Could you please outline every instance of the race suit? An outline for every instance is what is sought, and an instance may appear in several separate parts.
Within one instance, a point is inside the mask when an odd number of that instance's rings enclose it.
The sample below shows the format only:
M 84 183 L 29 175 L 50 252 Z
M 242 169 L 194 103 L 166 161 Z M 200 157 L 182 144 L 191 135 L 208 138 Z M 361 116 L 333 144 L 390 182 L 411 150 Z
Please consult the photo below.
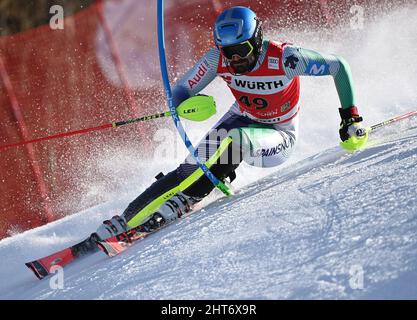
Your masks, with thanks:
M 173 87 L 173 102 L 176 107 L 186 99 L 199 93 L 219 75 L 233 93 L 236 100 L 225 114 L 198 145 L 198 154 L 218 179 L 224 181 L 227 177 L 232 181 L 235 177 L 235 170 L 243 160 L 252 165 L 263 167 L 278 166 L 287 160 L 294 148 L 298 134 L 298 125 L 300 86 L 299 76 L 333 76 L 342 109 L 348 108 L 355 105 L 355 93 L 349 65 L 343 58 L 329 54 L 325 54 L 283 43 L 265 40 L 263 43 L 261 53 L 253 70 L 242 75 L 235 75 L 217 48 L 211 48 Z M 134 227 L 140 224 L 156 211 L 165 202 L 177 193 L 200 200 L 211 192 L 214 186 L 198 166 L 190 154 L 175 170 L 165 175 L 159 174 L 155 182 L 129 205 L 123 214 L 129 226 Z

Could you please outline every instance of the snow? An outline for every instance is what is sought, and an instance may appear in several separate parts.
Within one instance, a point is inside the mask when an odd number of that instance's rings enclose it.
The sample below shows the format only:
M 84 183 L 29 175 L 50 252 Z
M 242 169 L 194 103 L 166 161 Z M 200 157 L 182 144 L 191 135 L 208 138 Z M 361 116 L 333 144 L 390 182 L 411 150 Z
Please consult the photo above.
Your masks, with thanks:
M 215 191 L 206 202 L 204 208 L 136 244 L 124 253 L 111 259 L 100 252 L 64 268 L 63 287 L 55 288 L 56 276 L 38 281 L 23 263 L 49 254 L 79 241 L 95 230 L 102 220 L 122 211 L 135 196 L 148 185 L 155 173 L 172 169 L 172 161 L 141 163 L 140 166 L 151 168 L 141 176 L 132 176 L 131 184 L 118 194 L 105 194 L 107 202 L 41 227 L 0 241 L 1 266 L 0 271 L 0 299 L 387 299 L 417 299 L 417 119 L 407 120 L 373 133 L 368 149 L 349 155 L 337 147 L 338 131 L 337 97 L 331 79 L 303 79 L 302 108 L 298 149 L 291 160 L 281 168 L 264 170 L 243 165 L 238 172 L 237 195 L 227 200 Z M 417 68 L 414 59 L 416 55 L 417 22 L 412 19 L 416 9 L 394 11 L 369 24 L 359 34 L 333 33 L 333 41 L 322 41 L 321 36 L 294 33 L 293 37 L 304 46 L 341 54 L 350 62 L 358 89 L 359 108 L 367 123 L 372 124 L 417 107 L 415 91 Z M 128 173 L 137 163 L 126 154 L 100 162 L 99 170 L 120 171 L 124 167 Z M 220 115 L 232 101 L 221 82 L 216 82 L 205 91 L 217 97 Z M 187 123 L 187 128 L 197 140 L 206 128 Z M 390 59 L 392 41 L 386 39 L 395 39 L 395 48 L 402 48 L 401 59 Z M 385 68 L 388 64 L 392 73 L 388 82 Z M 185 155 L 179 151 L 174 157 L 177 162 Z M 338 37 L 344 35 L 344 44 Z

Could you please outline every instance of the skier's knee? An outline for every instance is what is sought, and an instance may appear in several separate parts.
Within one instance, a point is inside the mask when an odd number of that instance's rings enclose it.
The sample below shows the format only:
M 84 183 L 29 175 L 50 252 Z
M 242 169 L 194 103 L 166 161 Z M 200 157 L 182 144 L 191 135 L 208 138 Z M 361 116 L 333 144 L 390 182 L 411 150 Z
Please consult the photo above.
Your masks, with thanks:
M 233 144 L 233 139 L 227 138 L 228 140 L 224 139 L 217 147 L 216 153 L 211 153 L 210 161 L 214 161 L 216 162 L 209 167 L 210 170 L 217 179 L 223 181 L 229 177 L 229 181 L 233 181 L 236 176 L 235 171 L 242 159 L 240 145 Z M 213 184 L 206 175 L 202 174 L 196 180 L 191 182 L 189 187 L 184 190 L 184 194 L 194 197 L 202 198 L 208 195 L 214 188 Z M 189 180 L 200 167 L 195 163 L 191 163 L 187 160 L 181 164 L 177 170 L 179 176 L 187 177 Z M 221 151 L 217 154 L 216 156 L 217 151 Z
M 271 128 L 242 128 L 242 143 L 243 160 L 250 165 L 260 167 L 272 167 L 280 165 L 288 159 L 295 146 L 295 136 L 289 132 L 281 131 Z

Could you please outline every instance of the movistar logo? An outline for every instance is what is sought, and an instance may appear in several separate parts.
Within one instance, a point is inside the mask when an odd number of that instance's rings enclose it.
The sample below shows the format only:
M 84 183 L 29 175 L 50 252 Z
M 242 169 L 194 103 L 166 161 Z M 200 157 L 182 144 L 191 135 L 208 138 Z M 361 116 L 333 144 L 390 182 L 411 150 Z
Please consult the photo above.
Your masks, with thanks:
M 238 87 L 256 90 L 268 90 L 280 88 L 284 86 L 284 85 L 283 81 L 279 80 L 280 81 L 265 81 L 267 82 L 251 81 L 238 79 L 234 79 L 236 87 L 237 86 Z
M 306 69 L 306 73 L 310 75 L 329 75 L 330 73 L 330 67 L 329 65 L 325 63 L 323 64 L 312 61 L 313 62 L 310 62 Z

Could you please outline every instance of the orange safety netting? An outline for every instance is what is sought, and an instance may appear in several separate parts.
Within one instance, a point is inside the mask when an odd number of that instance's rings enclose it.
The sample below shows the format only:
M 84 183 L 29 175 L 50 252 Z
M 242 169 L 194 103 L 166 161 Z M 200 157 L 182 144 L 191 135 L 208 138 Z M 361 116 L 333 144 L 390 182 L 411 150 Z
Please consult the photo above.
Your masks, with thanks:
M 136 116 L 141 112 L 128 96 L 129 90 L 122 86 L 116 87 L 107 80 L 98 61 L 96 52 L 97 30 L 103 26 L 99 14 L 100 4 L 92 6 L 76 15 L 65 19 L 64 30 L 53 30 L 47 25 L 21 34 L 0 38 L 0 57 L 3 67 L 3 76 L 0 82 L 0 145 L 46 136 L 51 134 L 84 128 Z M 94 148 L 126 139 L 126 134 L 140 136 L 145 127 L 131 127 L 127 130 L 119 130 L 115 132 L 103 132 L 56 140 L 5 150 L 0 153 L 0 238 L 5 236 L 7 231 L 19 231 L 31 228 L 52 219 L 80 209 L 76 207 L 71 209 L 58 207 L 64 194 L 80 192 L 73 170 Z M 111 46 L 107 39 L 103 39 L 104 44 Z M 103 31 L 102 38 L 107 35 Z

